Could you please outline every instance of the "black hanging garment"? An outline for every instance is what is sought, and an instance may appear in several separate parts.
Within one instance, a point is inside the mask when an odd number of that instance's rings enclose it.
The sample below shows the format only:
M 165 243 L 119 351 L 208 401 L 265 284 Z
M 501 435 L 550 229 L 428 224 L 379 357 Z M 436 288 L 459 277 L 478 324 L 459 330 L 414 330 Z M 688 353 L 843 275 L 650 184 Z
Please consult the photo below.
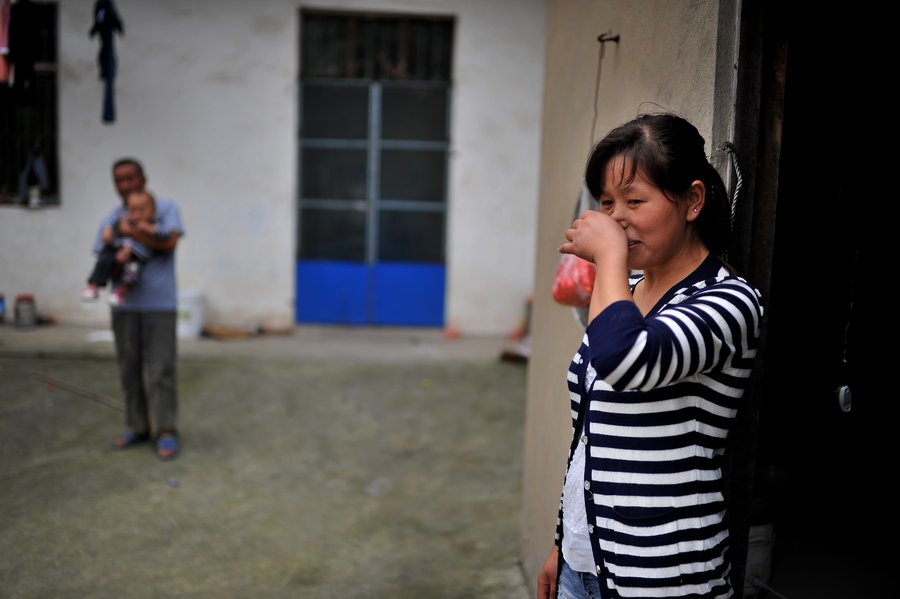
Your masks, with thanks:
M 100 39 L 100 48 L 98 56 L 99 78 L 105 82 L 102 120 L 105 124 L 115 122 L 116 116 L 114 97 L 114 82 L 117 71 L 117 62 L 114 43 L 114 36 L 116 32 L 124 35 L 124 25 L 114 5 L 112 0 L 96 0 L 94 7 L 94 22 L 89 34 L 90 39 L 99 33 Z

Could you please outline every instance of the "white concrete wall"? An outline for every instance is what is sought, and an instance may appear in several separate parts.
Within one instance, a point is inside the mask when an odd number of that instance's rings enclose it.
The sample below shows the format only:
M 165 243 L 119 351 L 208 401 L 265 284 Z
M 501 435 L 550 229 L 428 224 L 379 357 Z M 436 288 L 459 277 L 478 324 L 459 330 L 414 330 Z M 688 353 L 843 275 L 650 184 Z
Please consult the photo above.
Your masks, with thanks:
M 544 95 L 543 132 L 531 357 L 529 364 L 524 459 L 521 546 L 524 568 L 532 585 L 553 544 L 555 524 L 571 429 L 566 370 L 584 334 L 571 309 L 555 303 L 550 293 L 565 229 L 571 223 L 575 201 L 581 186 L 586 160 L 592 145 L 613 127 L 643 112 L 674 111 L 693 121 L 709 144 L 713 120 L 718 0 L 620 2 L 613 0 L 550 0 L 547 13 L 547 70 Z M 595 131 L 591 136 L 600 45 L 596 38 L 607 31 L 620 36 L 619 44 L 606 43 L 600 78 Z
M 112 126 L 100 123 L 103 86 L 97 75 L 98 40 L 88 38 L 94 0 L 59 1 L 59 97 L 61 206 L 32 211 L 13 207 L 0 207 L 0 291 L 10 300 L 16 293 L 35 293 L 39 312 L 69 323 L 106 324 L 109 312 L 105 305 L 82 306 L 78 294 L 92 265 L 91 244 L 99 219 L 117 203 L 109 173 L 113 159 L 132 154 L 144 161 L 150 190 L 179 203 L 187 232 L 178 249 L 177 268 L 179 289 L 203 292 L 207 322 L 233 326 L 293 324 L 296 229 L 296 102 L 299 8 L 305 7 L 456 16 L 448 226 L 446 323 L 466 334 L 497 334 L 516 328 L 533 285 L 544 39 L 544 0 L 399 0 L 394 2 L 257 0 L 116 1 L 126 32 L 116 39 L 120 73 L 115 85 L 118 119 Z

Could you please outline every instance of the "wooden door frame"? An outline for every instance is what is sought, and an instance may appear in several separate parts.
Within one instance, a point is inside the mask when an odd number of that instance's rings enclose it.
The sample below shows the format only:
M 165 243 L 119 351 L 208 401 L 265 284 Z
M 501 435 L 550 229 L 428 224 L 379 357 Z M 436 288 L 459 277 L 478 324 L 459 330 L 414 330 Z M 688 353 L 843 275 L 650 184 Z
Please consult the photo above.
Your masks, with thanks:
M 720 3 L 719 22 L 739 17 L 738 46 L 734 65 L 723 66 L 737 69 L 734 112 L 733 150 L 743 175 L 739 201 L 736 207 L 734 240 L 729 252 L 729 261 L 761 292 L 764 303 L 769 296 L 773 258 L 777 200 L 779 189 L 787 48 L 786 8 L 774 1 L 748 2 L 737 1 Z M 732 557 L 732 579 L 737 599 L 744 597 L 743 587 L 749 546 L 749 532 L 752 523 L 758 423 L 762 400 L 761 383 L 765 369 L 766 328 L 764 319 L 756 366 L 731 438 L 726 460 L 727 485 Z M 730 94 L 718 93 L 718 97 L 732 98 Z

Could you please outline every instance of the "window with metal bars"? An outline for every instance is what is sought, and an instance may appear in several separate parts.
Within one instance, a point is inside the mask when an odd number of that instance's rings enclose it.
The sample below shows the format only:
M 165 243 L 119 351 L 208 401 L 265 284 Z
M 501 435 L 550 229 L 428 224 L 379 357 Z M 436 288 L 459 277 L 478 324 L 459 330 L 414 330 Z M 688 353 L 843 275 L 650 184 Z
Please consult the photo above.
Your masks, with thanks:
M 449 82 L 450 78 L 453 19 L 446 17 L 380 15 L 376 14 L 353 14 L 310 11 L 303 11 L 301 73 L 304 78 L 329 78 L 375 80 L 399 80 Z
M 20 0 L 12 4 L 8 13 L 4 12 L 5 45 L 0 52 L 0 70 L 4 76 L 0 78 L 0 205 L 59 205 L 58 164 L 57 75 L 57 3 Z
M 444 258 L 450 88 L 453 18 L 302 11 L 299 165 L 300 171 L 298 258 L 302 260 L 342 260 L 374 263 L 386 261 L 442 263 Z

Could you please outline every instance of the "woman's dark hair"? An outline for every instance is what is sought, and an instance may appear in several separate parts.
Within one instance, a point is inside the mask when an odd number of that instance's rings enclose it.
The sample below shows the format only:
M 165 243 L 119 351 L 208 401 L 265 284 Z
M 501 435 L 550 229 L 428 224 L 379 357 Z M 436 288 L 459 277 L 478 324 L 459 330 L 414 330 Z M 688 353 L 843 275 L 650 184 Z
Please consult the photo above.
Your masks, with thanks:
M 606 184 L 604 178 L 607 164 L 620 155 L 630 166 L 631 173 L 622 173 L 624 182 L 630 183 L 640 170 L 648 181 L 658 187 L 673 202 L 688 192 L 693 181 L 701 180 L 706 188 L 705 204 L 696 221 L 699 235 L 710 251 L 722 258 L 727 252 L 730 236 L 730 202 L 721 176 L 709 162 L 704 151 L 705 141 L 694 125 L 683 118 L 672 114 L 643 114 L 611 131 L 595 145 L 587 162 L 585 180 L 592 197 L 599 198 Z

